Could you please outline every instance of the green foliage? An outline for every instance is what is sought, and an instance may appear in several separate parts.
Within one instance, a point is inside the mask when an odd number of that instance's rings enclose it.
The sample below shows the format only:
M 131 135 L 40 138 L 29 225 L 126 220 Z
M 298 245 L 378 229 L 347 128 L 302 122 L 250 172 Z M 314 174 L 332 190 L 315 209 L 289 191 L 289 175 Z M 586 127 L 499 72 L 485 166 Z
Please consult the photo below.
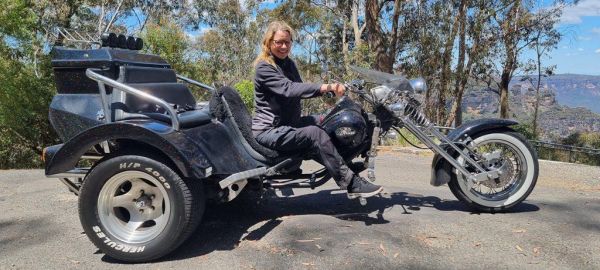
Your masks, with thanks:
M 185 71 L 189 72 L 191 68 L 185 56 L 186 51 L 189 46 L 189 42 L 185 33 L 181 27 L 165 19 L 161 19 L 159 23 L 151 23 L 147 26 L 146 31 L 142 36 L 145 42 L 145 48 L 146 52 L 156 54 L 162 57 L 176 70 L 181 73 Z
M 584 133 L 576 132 L 563 139 L 561 143 L 563 144 L 575 146 L 580 147 L 584 147 L 600 149 L 600 134 L 596 133 Z
M 28 1 L 22 0 L 5 0 L 2 9 L 0 9 L 0 33 L 4 36 L 9 36 L 19 41 L 29 41 L 33 37 L 31 29 L 35 26 L 36 17 L 28 5 Z
M 410 144 L 413 144 L 421 147 L 421 146 L 425 147 L 416 136 L 403 127 L 401 130 L 400 128 L 400 134 L 396 134 L 395 138 L 384 138 L 382 144 L 385 145 L 396 146 L 409 147 L 413 146 Z M 390 130 L 390 132 L 395 132 L 394 130 Z
M 252 113 L 254 109 L 254 85 L 252 81 L 248 80 L 242 80 L 234 85 L 234 88 L 237 90 L 241 97 L 245 105 L 248 109 L 248 111 Z
M 47 117 L 48 113 L 48 106 L 55 92 L 53 78 L 49 65 L 49 59 L 48 55 L 41 54 L 40 42 L 37 30 L 40 25 L 36 24 L 38 19 L 26 1 L 18 0 L 10 0 L 0 12 L 0 51 L 2 55 L 0 61 L 0 107 L 0 169 L 15 168 L 28 168 L 40 166 L 39 154 L 41 154 L 43 147 L 56 142 L 56 135 L 50 127 Z
M 535 135 L 533 131 L 533 126 L 530 124 L 519 124 L 511 127 L 523 135 L 528 139 L 531 140 L 536 140 Z

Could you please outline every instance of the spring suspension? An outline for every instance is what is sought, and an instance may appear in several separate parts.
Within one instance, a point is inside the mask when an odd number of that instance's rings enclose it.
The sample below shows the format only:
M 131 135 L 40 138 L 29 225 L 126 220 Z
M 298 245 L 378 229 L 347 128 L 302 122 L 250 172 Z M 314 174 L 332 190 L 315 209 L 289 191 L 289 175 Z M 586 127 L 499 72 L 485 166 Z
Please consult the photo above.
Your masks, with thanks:
M 428 126 L 432 123 L 430 121 L 422 110 L 420 102 L 415 99 L 411 97 L 406 103 L 404 113 L 407 116 L 418 125 L 423 126 Z

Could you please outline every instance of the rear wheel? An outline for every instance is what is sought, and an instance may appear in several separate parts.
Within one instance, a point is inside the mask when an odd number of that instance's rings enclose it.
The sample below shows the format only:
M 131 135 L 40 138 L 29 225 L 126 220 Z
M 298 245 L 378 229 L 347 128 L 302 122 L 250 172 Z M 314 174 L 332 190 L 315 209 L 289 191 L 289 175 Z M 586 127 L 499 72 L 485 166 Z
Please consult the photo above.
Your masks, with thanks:
M 494 212 L 506 210 L 518 204 L 527 198 L 535 186 L 537 180 L 539 167 L 537 157 L 532 147 L 521 134 L 514 132 L 491 132 L 477 135 L 473 137 L 474 149 L 480 157 L 480 165 L 489 170 L 498 170 L 500 174 L 499 178 L 476 183 L 471 185 L 461 173 L 452 174 L 452 178 L 449 184 L 449 188 L 458 199 L 481 211 Z M 456 159 L 462 164 L 466 163 L 462 157 Z
M 83 182 L 79 198 L 79 214 L 84 231 L 94 244 L 106 254 L 116 259 L 128 262 L 143 262 L 153 260 L 168 254 L 180 245 L 198 225 L 204 209 L 204 198 L 201 182 L 185 183 L 178 174 L 162 162 L 142 156 L 125 155 L 109 159 L 95 166 Z

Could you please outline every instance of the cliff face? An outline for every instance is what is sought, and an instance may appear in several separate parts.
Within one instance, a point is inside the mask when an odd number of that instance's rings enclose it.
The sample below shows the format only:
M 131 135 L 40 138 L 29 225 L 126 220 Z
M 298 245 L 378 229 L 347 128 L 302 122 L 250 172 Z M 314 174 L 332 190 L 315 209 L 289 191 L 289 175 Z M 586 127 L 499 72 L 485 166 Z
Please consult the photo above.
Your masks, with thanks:
M 588 109 L 580 107 L 574 108 L 563 106 L 556 106 L 547 111 L 540 116 L 540 127 L 543 131 L 546 138 L 564 138 L 576 132 L 583 132 L 587 133 L 594 132 L 600 132 L 600 115 L 593 112 Z
M 575 75 L 573 74 L 566 74 L 562 75 L 557 75 L 547 78 L 546 83 L 550 89 L 555 89 L 556 93 L 556 97 L 559 104 L 571 107 L 585 107 L 596 113 L 600 113 L 600 76 Z
M 544 139 L 555 138 L 563 138 L 575 132 L 600 132 L 600 82 L 600 76 L 568 75 L 556 75 L 544 80 L 540 90 L 540 101 L 538 122 Z M 528 81 L 522 81 L 518 76 L 510 83 L 509 106 L 511 118 L 530 124 L 533 118 L 536 97 L 535 86 Z M 463 99 L 463 111 L 466 119 L 489 117 L 497 117 L 499 109 L 499 95 L 493 90 L 483 87 L 468 90 Z

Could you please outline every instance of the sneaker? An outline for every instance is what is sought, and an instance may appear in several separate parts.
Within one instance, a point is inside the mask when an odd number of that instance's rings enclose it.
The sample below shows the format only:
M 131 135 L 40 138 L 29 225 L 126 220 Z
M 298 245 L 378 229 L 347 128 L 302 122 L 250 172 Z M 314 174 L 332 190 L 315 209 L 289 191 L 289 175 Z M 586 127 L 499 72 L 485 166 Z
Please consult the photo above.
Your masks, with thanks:
M 373 196 L 379 193 L 383 190 L 383 187 L 373 184 L 370 182 L 359 176 L 355 175 L 352 180 L 351 184 L 348 187 L 347 191 L 349 196 L 354 196 L 361 197 L 365 198 Z

